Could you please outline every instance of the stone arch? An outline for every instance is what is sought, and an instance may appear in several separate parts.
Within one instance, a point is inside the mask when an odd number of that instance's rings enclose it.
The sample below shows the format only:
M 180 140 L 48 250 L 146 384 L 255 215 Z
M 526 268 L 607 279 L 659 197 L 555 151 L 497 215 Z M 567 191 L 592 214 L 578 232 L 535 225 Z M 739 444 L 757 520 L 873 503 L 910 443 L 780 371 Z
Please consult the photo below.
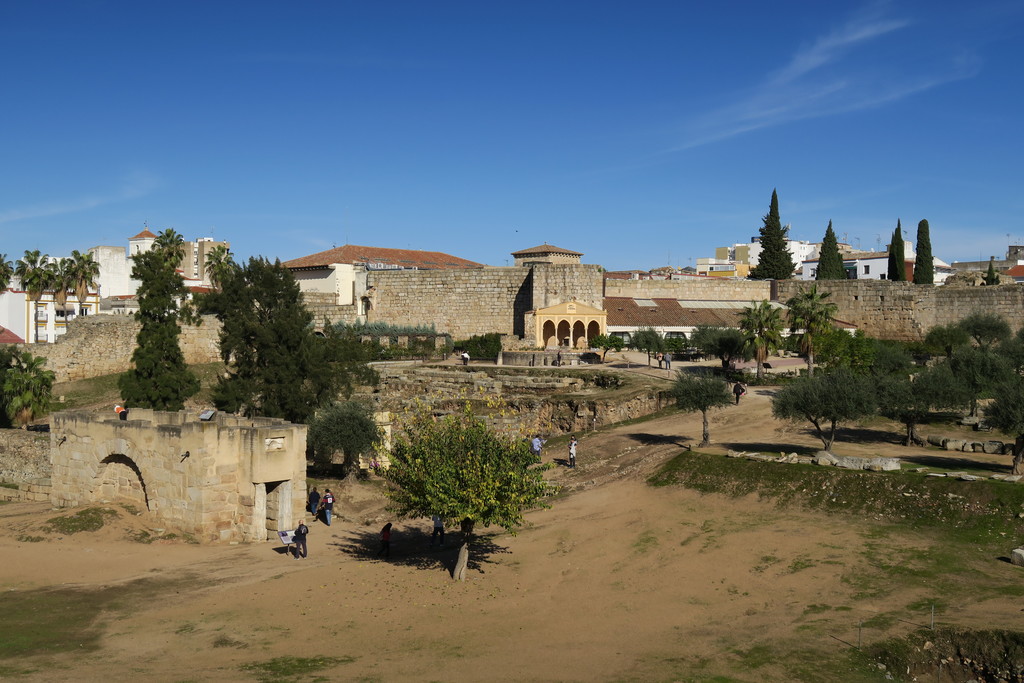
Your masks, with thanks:
M 601 327 L 599 321 L 593 320 L 588 323 L 586 337 L 587 335 L 588 347 L 590 341 L 601 334 Z
M 543 347 L 553 346 L 551 345 L 557 346 L 556 331 L 554 322 L 550 320 L 546 320 L 543 325 L 542 331 Z
M 119 453 L 113 453 L 100 460 L 91 494 L 92 501 L 106 500 L 120 498 L 138 502 L 150 510 L 149 495 L 143 475 L 136 463 L 129 457 Z
M 572 346 L 575 348 L 582 348 L 586 342 L 586 329 L 584 323 L 578 319 L 573 325 L 572 340 Z
M 568 341 L 569 341 L 571 330 L 569 321 L 564 319 L 559 321 L 557 328 L 557 340 L 559 346 L 563 345 Z

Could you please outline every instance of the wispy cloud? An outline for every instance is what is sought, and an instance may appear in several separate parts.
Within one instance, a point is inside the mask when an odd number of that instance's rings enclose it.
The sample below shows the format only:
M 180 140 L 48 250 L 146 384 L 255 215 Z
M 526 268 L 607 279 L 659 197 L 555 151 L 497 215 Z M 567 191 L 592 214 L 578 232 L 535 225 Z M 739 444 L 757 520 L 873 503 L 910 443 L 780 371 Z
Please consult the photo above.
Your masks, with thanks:
M 63 200 L 56 200 L 46 203 L 0 211 L 0 224 L 85 211 L 105 205 L 114 204 L 148 195 L 162 183 L 154 176 L 147 173 L 135 173 L 124 178 L 118 187 L 106 193 L 82 196 Z
M 684 142 L 672 151 L 677 151 L 731 138 L 744 133 L 797 121 L 879 107 L 931 89 L 943 84 L 975 75 L 980 67 L 978 59 L 968 53 L 946 56 L 925 66 L 910 66 L 919 62 L 909 59 L 889 58 L 879 59 L 864 53 L 869 43 L 875 43 L 914 26 L 911 20 L 886 16 L 887 4 L 874 3 L 830 32 L 797 51 L 785 66 L 766 75 L 762 82 L 737 96 L 734 102 L 700 116 L 688 123 Z

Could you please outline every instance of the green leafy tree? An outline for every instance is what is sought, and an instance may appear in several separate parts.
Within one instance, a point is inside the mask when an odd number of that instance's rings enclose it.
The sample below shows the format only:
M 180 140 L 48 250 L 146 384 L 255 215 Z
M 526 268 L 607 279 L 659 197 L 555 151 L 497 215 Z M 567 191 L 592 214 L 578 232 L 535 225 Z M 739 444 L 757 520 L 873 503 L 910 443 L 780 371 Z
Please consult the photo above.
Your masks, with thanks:
M 641 327 L 634 332 L 631 336 L 630 343 L 633 348 L 639 351 L 646 352 L 649 367 L 651 364 L 651 355 L 665 350 L 665 343 L 664 338 L 654 329 L 650 327 Z
M 183 409 L 185 401 L 199 391 L 199 381 L 186 365 L 179 343 L 180 331 L 179 319 L 191 320 L 191 311 L 186 302 L 188 291 L 180 274 L 176 269 L 180 259 L 173 260 L 173 252 L 155 249 L 134 255 L 132 277 L 141 282 L 137 291 L 139 310 L 134 316 L 141 324 L 132 358 L 132 369 L 120 376 L 118 384 L 123 401 L 128 405 L 167 411 L 177 411 Z
M 781 309 L 772 305 L 769 301 L 763 300 L 743 309 L 743 313 L 740 318 L 740 330 L 744 333 L 747 346 L 752 352 L 757 364 L 757 377 L 759 381 L 763 379 L 764 371 L 764 364 L 770 354 L 775 352 L 783 345 L 782 332 L 784 326 L 781 315 Z
M 26 250 L 23 258 L 18 260 L 15 266 L 15 273 L 26 293 L 26 297 L 31 305 L 31 326 L 33 330 L 33 341 L 38 342 L 38 328 L 35 321 L 37 305 L 44 292 L 49 290 L 52 277 L 52 270 L 49 265 L 49 257 L 38 250 Z
M 820 366 L 830 370 L 844 368 L 856 373 L 869 373 L 874 364 L 876 349 L 874 341 L 858 328 L 853 335 L 844 330 L 834 328 L 819 337 L 816 341 L 816 361 Z
M 72 268 L 72 288 L 79 303 L 79 308 L 84 307 L 90 288 L 96 287 L 100 272 L 100 267 L 91 253 L 82 253 L 74 249 L 71 254 Z
M 830 219 L 819 252 L 818 265 L 815 277 L 816 280 L 847 280 L 847 274 L 843 264 L 843 260 L 838 248 L 837 239 Z
M 221 291 L 204 297 L 204 309 L 213 313 L 221 322 L 220 353 L 228 368 L 213 390 L 214 403 L 219 409 L 249 416 L 275 417 L 298 423 L 305 423 L 319 407 L 328 405 L 341 395 L 350 396 L 354 384 L 362 381 L 375 382 L 376 375 L 366 364 L 366 351 L 356 338 L 326 325 L 322 339 L 313 332 L 312 316 L 302 304 L 299 287 L 290 271 L 277 261 L 272 263 L 262 258 L 251 258 L 245 266 L 229 273 Z
M 711 376 L 703 375 L 694 375 L 679 371 L 676 376 L 672 391 L 677 407 L 687 413 L 701 411 L 703 421 L 702 440 L 697 446 L 703 448 L 710 444 L 708 412 L 713 408 L 731 405 L 733 399 L 729 386 L 726 382 Z
M 994 313 L 976 312 L 959 321 L 956 325 L 964 330 L 980 349 L 987 350 L 1007 339 L 1011 336 L 1011 330 L 1009 325 L 1003 317 Z
M 995 352 L 1005 359 L 1013 372 L 1019 374 L 1024 374 L 1024 341 L 1018 335 L 1003 341 L 995 348 Z
M 49 409 L 55 377 L 53 372 L 45 369 L 46 358 L 37 357 L 28 352 L 13 355 L 11 363 L 3 374 L 3 384 L 2 388 L 7 416 L 24 428 L 33 420 L 43 414 Z
M 68 297 L 72 292 L 75 285 L 75 276 L 73 259 L 68 258 L 62 258 L 51 264 L 50 289 L 52 293 L 54 303 L 58 310 L 64 310 Z
M 827 300 L 831 292 L 819 292 L 816 285 L 812 285 L 810 289 L 789 299 L 787 303 L 789 310 L 790 332 L 798 336 L 801 352 L 805 354 L 807 361 L 808 375 L 813 375 L 814 363 L 815 339 L 832 329 L 837 305 Z
M 925 345 L 937 353 L 943 353 L 949 360 L 956 349 L 970 344 L 971 338 L 968 332 L 960 324 L 937 325 L 929 329 L 924 340 Z
M 927 220 L 922 220 L 918 223 L 916 245 L 916 257 L 913 276 L 913 283 L 918 284 L 934 284 L 934 260 L 931 246 L 929 225 Z
M 501 335 L 495 332 L 481 335 L 475 335 L 465 340 L 457 341 L 454 344 L 455 348 L 464 350 L 474 359 L 496 359 L 501 352 Z
M 1016 439 L 1013 451 L 1012 473 L 1016 475 L 1024 474 L 1024 378 L 1015 374 L 1000 385 L 993 401 L 987 406 L 984 417 L 986 424 L 1006 434 L 1011 435 Z
M 947 363 L 957 382 L 957 386 L 961 393 L 961 405 L 968 405 L 971 417 L 978 415 L 978 400 L 991 396 L 994 388 L 1011 374 L 1011 369 L 1006 359 L 994 353 L 977 348 L 968 346 L 957 349 Z
M 381 431 L 374 419 L 374 412 L 372 406 L 360 401 L 350 400 L 334 403 L 316 412 L 308 427 L 307 443 L 314 449 L 314 461 L 323 466 L 328 466 L 332 463 L 334 454 L 339 452 L 343 453 L 343 471 L 347 476 L 358 467 L 358 457 L 373 450 L 374 446 L 380 441 Z
M 901 226 L 899 218 L 892 237 L 888 257 L 888 265 L 887 278 L 891 281 L 906 281 L 905 246 Z
M 554 488 L 543 480 L 543 471 L 551 466 L 541 465 L 539 457 L 533 455 L 524 439 L 492 429 L 466 402 L 460 411 L 436 419 L 426 407 L 414 411 L 402 421 L 389 455 L 391 465 L 383 475 L 391 485 L 387 492 L 394 512 L 401 517 L 429 517 L 436 514 L 448 521 L 459 521 L 465 540 L 453 576 L 463 580 L 474 530 L 479 526 L 488 527 L 495 524 L 513 533 L 522 525 L 524 510 L 543 504 L 543 500 Z
M 874 351 L 870 366 L 870 372 L 877 377 L 885 377 L 897 375 L 909 375 L 913 364 L 913 359 L 906 347 L 898 343 L 886 340 L 869 339 L 874 347 Z
M 773 190 L 769 211 L 763 218 L 763 225 L 760 230 L 761 251 L 758 258 L 758 264 L 750 273 L 750 279 L 768 279 L 783 280 L 792 278 L 795 266 L 787 245 L 787 235 L 786 230 L 782 225 L 779 213 L 777 191 Z
M 880 414 L 904 424 L 906 431 L 904 446 L 925 445 L 924 441 L 918 434 L 916 429 L 918 425 L 928 418 L 933 410 L 954 408 L 958 406 L 956 381 L 946 364 L 929 368 L 916 375 L 900 374 L 883 375 L 878 377 L 877 394 Z
M 872 414 L 876 406 L 875 389 L 873 381 L 865 375 L 855 373 L 846 369 L 839 369 L 821 373 L 813 377 L 802 377 L 778 390 L 772 400 L 772 412 L 776 418 L 794 421 L 810 421 L 825 450 L 830 450 L 835 439 L 838 426 L 843 423 L 854 421 Z
M 621 351 L 625 344 L 622 338 L 614 335 L 598 335 L 590 340 L 591 346 L 598 349 L 602 350 L 602 362 L 604 362 L 608 350 Z
M 728 369 L 734 360 L 748 360 L 753 356 L 746 342 L 746 337 L 740 329 L 708 326 L 698 326 L 691 336 L 691 343 L 705 355 L 718 358 L 723 369 Z
M 994 266 L 994 256 L 990 260 L 986 274 L 983 279 L 984 284 L 987 286 L 992 286 L 1000 284 L 1000 278 Z

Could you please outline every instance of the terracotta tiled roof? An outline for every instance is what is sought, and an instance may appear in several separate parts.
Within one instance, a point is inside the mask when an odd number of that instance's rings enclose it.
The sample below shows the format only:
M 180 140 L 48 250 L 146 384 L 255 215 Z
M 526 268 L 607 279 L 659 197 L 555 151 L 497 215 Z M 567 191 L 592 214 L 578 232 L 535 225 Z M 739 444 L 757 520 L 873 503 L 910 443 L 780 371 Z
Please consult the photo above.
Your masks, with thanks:
M 147 229 L 144 230 L 130 239 L 147 239 L 145 238 L 154 239 L 158 236 Z
M 394 267 L 428 269 L 451 269 L 482 268 L 483 264 L 478 263 L 440 252 L 398 249 L 350 245 L 335 248 L 284 262 L 284 266 L 292 269 L 307 268 L 322 268 L 334 263 L 357 264 L 381 264 Z
M 1024 265 L 1016 265 L 1002 272 L 1005 274 L 1014 277 L 1024 277 Z
M 694 327 L 701 326 L 728 327 L 738 327 L 738 319 L 749 302 L 712 302 L 708 301 L 692 302 L 661 298 L 655 299 L 637 299 L 622 297 L 605 297 L 603 306 L 607 312 L 607 325 L 633 327 L 647 326 L 658 327 Z
M 578 256 L 582 256 L 582 253 L 569 250 L 552 245 L 545 244 L 514 252 L 511 255 L 515 257 L 535 255 L 546 254 L 558 254 Z
M 0 344 L 19 344 L 24 343 L 24 340 L 8 329 L 0 326 Z

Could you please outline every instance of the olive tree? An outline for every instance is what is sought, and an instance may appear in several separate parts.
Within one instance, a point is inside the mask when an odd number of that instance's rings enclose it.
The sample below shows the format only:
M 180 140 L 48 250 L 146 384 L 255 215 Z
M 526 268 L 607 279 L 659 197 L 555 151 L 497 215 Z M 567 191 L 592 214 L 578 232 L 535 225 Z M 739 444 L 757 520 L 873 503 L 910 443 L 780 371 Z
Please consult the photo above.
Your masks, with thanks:
M 776 418 L 794 421 L 810 421 L 826 451 L 830 449 L 835 439 L 837 428 L 842 423 L 853 421 L 872 414 L 876 406 L 875 391 L 872 381 L 866 376 L 842 368 L 808 377 L 803 377 L 779 389 L 772 399 L 772 412 Z
M 346 476 L 357 468 L 359 456 L 372 450 L 380 440 L 381 432 L 375 421 L 372 406 L 359 401 L 350 400 L 333 403 L 317 412 L 309 423 L 307 441 L 314 451 L 314 460 L 321 465 L 331 465 L 335 453 L 341 452 L 344 458 L 342 468 Z
M 680 370 L 676 375 L 672 391 L 677 407 L 684 412 L 701 411 L 703 421 L 702 440 L 697 447 L 705 447 L 710 445 L 708 411 L 713 408 L 726 406 L 731 404 L 733 399 L 728 384 L 720 379 L 707 375 L 693 375 Z
M 1024 379 L 1019 376 L 1014 376 L 1000 386 L 995 398 L 987 407 L 985 413 L 985 422 L 990 426 L 1015 438 L 1013 453 L 1012 470 L 1013 474 L 1018 475 L 1024 474 Z

